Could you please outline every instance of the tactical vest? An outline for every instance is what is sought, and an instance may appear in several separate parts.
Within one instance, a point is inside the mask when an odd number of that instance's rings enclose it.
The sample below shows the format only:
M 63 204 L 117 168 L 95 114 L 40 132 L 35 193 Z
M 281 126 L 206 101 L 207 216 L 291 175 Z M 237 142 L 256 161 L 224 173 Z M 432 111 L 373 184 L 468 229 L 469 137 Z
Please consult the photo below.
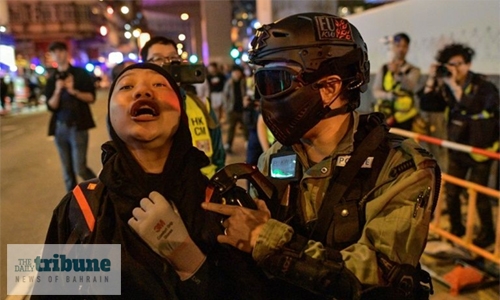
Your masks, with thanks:
M 380 187 L 375 187 L 377 179 L 391 149 L 399 147 L 404 139 L 398 136 L 389 133 L 380 113 L 360 115 L 359 125 L 354 137 L 354 152 L 349 160 L 358 159 L 359 167 L 336 166 L 323 199 L 323 203 L 318 214 L 318 222 L 311 224 L 306 224 L 297 210 L 296 195 L 292 196 L 293 200 L 290 204 L 289 213 L 285 215 L 279 211 L 274 214 L 279 216 L 280 221 L 286 221 L 294 228 L 295 232 L 301 235 L 323 243 L 336 250 L 341 250 L 357 242 L 361 236 L 365 221 L 365 204 L 374 198 L 373 194 Z M 400 173 L 415 167 L 413 159 L 409 159 L 393 169 L 390 177 L 395 180 Z M 280 200 L 285 191 L 286 185 L 278 182 L 275 178 L 270 180 L 278 187 L 278 197 Z M 371 168 L 361 168 L 361 164 L 369 157 L 372 164 Z M 291 193 L 299 193 L 298 183 L 292 183 Z M 290 151 L 291 147 L 283 147 L 278 151 Z M 355 153 L 366 152 L 360 156 Z M 374 134 L 374 129 L 379 132 Z M 342 170 L 347 169 L 347 174 Z
M 354 285 L 328 282 L 338 277 L 328 278 L 328 272 L 336 274 L 334 270 L 343 270 L 344 264 L 339 251 L 355 243 L 360 239 L 365 223 L 365 208 L 367 203 L 375 198 L 374 193 L 394 180 L 402 173 L 416 167 L 413 157 L 392 168 L 386 181 L 376 186 L 378 177 L 391 150 L 404 146 L 404 139 L 389 133 L 380 112 L 366 115 L 360 115 L 359 124 L 354 137 L 354 150 L 345 166 L 337 163 L 323 197 L 322 205 L 317 214 L 317 221 L 306 223 L 298 209 L 297 195 L 300 191 L 298 182 L 275 184 L 278 189 L 278 199 L 283 199 L 282 195 L 291 194 L 288 213 L 284 213 L 283 204 L 275 211 L 270 208 L 273 217 L 292 226 L 294 230 L 292 240 L 284 246 L 284 250 L 268 256 L 263 264 L 271 265 L 270 271 L 273 275 L 313 291 L 319 288 L 316 280 L 327 280 L 322 288 L 330 288 L 336 291 L 342 287 L 348 289 Z M 428 273 L 417 267 L 392 261 L 384 253 L 376 252 L 381 277 L 387 284 L 383 286 L 362 287 L 362 299 L 429 299 L 429 294 L 433 294 L 432 281 Z M 321 242 L 325 247 L 326 261 L 319 265 L 307 261 L 302 254 L 309 244 L 309 240 Z M 440 174 L 437 165 L 434 199 L 422 199 L 422 204 L 432 200 L 432 212 L 435 208 L 440 186 Z M 411 150 L 425 155 L 425 149 L 416 148 Z M 291 151 L 290 147 L 282 147 L 279 151 Z M 369 160 L 372 168 L 362 168 Z M 326 267 L 325 263 L 330 263 L 330 267 Z

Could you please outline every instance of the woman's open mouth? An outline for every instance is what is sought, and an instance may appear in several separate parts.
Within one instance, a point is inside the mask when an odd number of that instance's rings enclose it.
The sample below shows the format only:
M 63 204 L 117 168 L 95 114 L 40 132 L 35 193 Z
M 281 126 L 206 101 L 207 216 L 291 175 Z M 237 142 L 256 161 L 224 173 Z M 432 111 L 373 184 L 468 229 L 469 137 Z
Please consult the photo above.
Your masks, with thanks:
M 156 101 L 150 100 L 137 100 L 132 106 L 130 112 L 132 119 L 137 120 L 149 120 L 158 116 L 159 114 L 160 109 Z

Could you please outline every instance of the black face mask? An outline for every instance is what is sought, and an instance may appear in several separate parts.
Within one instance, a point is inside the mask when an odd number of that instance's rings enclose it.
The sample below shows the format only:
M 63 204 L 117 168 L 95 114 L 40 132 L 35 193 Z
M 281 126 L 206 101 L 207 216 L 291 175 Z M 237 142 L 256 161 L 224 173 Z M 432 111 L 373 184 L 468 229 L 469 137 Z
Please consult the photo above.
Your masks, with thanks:
M 291 145 L 300 141 L 301 137 L 321 120 L 329 110 L 329 108 L 324 108 L 321 96 L 319 91 L 312 83 L 297 89 L 285 96 L 269 100 L 263 97 L 261 101 L 263 118 L 266 124 L 278 141 L 284 145 Z
M 349 108 L 347 105 L 331 110 L 327 104 L 325 108 L 319 89 L 322 85 L 317 83 L 307 84 L 303 79 L 300 73 L 293 69 L 282 66 L 280 67 L 265 68 L 257 70 L 254 77 L 257 87 L 262 98 L 261 103 L 263 119 L 277 140 L 284 145 L 291 145 L 299 142 L 303 135 L 323 119 L 335 116 L 347 112 Z

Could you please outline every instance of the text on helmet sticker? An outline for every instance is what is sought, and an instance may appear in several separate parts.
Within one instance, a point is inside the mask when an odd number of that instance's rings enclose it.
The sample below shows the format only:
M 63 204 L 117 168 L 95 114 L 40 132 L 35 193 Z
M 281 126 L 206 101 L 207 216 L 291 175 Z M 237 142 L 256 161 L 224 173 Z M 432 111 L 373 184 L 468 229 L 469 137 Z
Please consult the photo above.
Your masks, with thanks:
M 344 19 L 332 16 L 315 16 L 316 28 L 316 36 L 317 40 L 343 40 L 354 41 L 349 23 L 346 19 Z
M 254 38 L 251 43 L 251 50 L 254 51 L 260 50 L 260 49 L 265 47 L 267 45 L 266 41 L 270 36 L 268 32 L 268 27 L 269 26 L 265 25 L 264 26 L 258 29 L 256 33 Z

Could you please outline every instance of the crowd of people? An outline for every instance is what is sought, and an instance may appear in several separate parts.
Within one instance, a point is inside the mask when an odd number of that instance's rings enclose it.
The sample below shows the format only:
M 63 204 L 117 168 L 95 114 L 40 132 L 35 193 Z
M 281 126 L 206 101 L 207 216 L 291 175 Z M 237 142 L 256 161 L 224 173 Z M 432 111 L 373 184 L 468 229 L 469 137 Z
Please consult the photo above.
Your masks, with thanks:
M 436 54 L 435 61 L 429 68 L 427 77 L 424 82 L 419 69 L 405 60 L 410 44 L 410 37 L 404 33 L 397 33 L 390 40 L 393 54 L 391 61 L 381 67 L 372 86 L 373 94 L 377 99 L 374 106 L 375 111 L 383 112 L 389 126 L 428 135 L 437 138 L 495 152 L 499 151 L 500 127 L 499 119 L 500 99 L 499 90 L 486 76 L 471 71 L 475 50 L 464 44 L 454 43 L 446 45 Z M 492 175 L 491 170 L 494 160 L 486 156 L 449 149 L 430 143 L 428 147 L 446 173 L 460 179 L 464 179 L 482 186 L 489 186 L 490 177 L 495 177 L 494 181 L 498 182 L 498 174 Z M 480 192 L 477 199 L 477 209 L 480 226 L 473 243 L 478 246 L 484 248 L 494 243 L 495 235 L 491 199 Z M 450 232 L 460 237 L 465 234 L 460 196 L 465 190 L 456 184 L 447 183 L 445 187 L 447 210 L 450 222 Z M 492 187 L 498 189 L 498 184 Z
M 405 60 L 411 38 L 405 33 L 397 33 L 392 40 L 394 55 L 391 61 L 383 65 L 371 85 L 368 50 L 360 32 L 347 19 L 324 13 L 301 13 L 281 19 L 258 29 L 249 52 L 250 63 L 257 68 L 235 65 L 225 75 L 220 64 L 213 62 L 207 67 L 206 92 L 201 87 L 180 83 L 162 67 L 179 59 L 174 42 L 166 37 L 153 37 L 141 50 L 142 63 L 131 63 L 117 68 L 109 91 L 107 127 L 111 140 L 102 145 L 102 169 L 97 176 L 86 166 L 87 130 L 94 126 L 88 107 L 95 99 L 95 89 L 79 70 L 68 63 L 65 44 L 54 43 L 50 50 L 60 67 L 47 84 L 47 105 L 53 114 L 51 126 L 61 158 L 68 193 L 54 211 L 45 243 L 66 244 L 71 237 L 74 224 L 69 208 L 76 199 L 74 187 L 88 187 L 88 181 L 77 185 L 76 175 L 85 180 L 97 177 L 98 195 L 94 230 L 73 243 L 122 244 L 122 294 L 123 298 L 179 299 L 428 299 L 432 289 L 429 274 L 421 269 L 419 262 L 427 241 L 430 221 L 440 193 L 440 166 L 445 164 L 450 175 L 465 178 L 470 168 L 470 181 L 485 185 L 493 162 L 488 158 L 450 150 L 449 161 L 440 161 L 415 141 L 389 135 L 389 127 L 425 130 L 429 134 L 482 148 L 498 149 L 499 94 L 497 88 L 480 75 L 470 71 L 474 51 L 461 43 L 448 45 L 438 53 L 436 65 L 431 66 L 425 86 L 419 87 L 420 69 Z M 253 186 L 247 190 L 255 202 L 253 207 L 226 205 L 227 200 L 217 193 L 205 193 L 215 172 L 224 168 L 227 156 L 234 155 L 234 138 L 239 132 L 246 142 L 246 162 L 255 166 L 276 187 L 272 199 L 264 199 Z M 479 197 L 478 204 L 482 228 L 473 243 L 483 248 L 494 242 L 494 230 L 489 199 Z M 446 195 L 452 233 L 464 235 L 460 209 L 459 188 L 447 184 Z M 376 98 L 375 112 L 364 114 L 358 112 L 362 93 L 371 87 Z M 167 221 L 172 234 L 160 235 L 156 227 Z

